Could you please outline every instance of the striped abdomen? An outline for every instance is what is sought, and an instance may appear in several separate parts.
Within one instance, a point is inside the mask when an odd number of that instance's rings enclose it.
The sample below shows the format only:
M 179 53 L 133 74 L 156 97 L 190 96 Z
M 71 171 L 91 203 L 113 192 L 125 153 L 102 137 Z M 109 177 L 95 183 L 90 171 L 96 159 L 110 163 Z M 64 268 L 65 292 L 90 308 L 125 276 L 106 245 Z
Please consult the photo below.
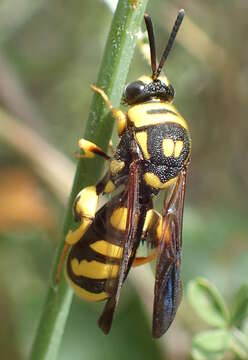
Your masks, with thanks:
M 98 301 L 106 299 L 109 296 L 107 286 L 111 283 L 111 279 L 116 279 L 118 275 L 120 261 L 122 254 L 122 249 L 123 237 L 125 233 L 126 217 L 126 208 L 112 208 L 111 212 L 108 206 L 104 206 L 96 215 L 93 223 L 83 236 L 72 248 L 67 259 L 67 265 L 66 270 L 68 280 L 77 295 L 89 301 Z

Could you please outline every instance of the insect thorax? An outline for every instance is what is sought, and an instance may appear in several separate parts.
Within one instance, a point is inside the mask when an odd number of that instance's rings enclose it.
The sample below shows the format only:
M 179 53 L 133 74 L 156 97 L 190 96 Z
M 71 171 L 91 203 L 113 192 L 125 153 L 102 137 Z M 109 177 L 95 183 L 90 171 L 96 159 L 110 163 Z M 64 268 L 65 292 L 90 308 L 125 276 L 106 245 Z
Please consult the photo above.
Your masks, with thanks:
M 127 167 L 130 160 L 129 152 L 129 148 L 131 141 L 131 128 L 134 129 L 135 139 L 140 151 L 142 155 L 141 165 L 142 171 L 142 180 L 144 180 L 144 184 L 153 189 L 157 190 L 165 188 L 174 181 L 189 158 L 191 145 L 188 127 L 185 121 L 171 104 L 159 101 L 151 101 L 149 102 L 132 106 L 128 112 L 128 127 L 120 142 L 115 156 L 121 164 L 125 163 Z

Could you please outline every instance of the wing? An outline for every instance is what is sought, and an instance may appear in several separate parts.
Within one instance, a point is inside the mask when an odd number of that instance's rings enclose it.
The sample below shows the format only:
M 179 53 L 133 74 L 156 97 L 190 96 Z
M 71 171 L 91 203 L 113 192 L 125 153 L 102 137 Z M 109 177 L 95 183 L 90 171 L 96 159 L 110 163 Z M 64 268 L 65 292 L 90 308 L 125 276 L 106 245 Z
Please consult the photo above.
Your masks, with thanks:
M 129 173 L 129 180 L 127 188 L 127 218 L 125 235 L 123 241 L 123 250 L 120 262 L 118 275 L 116 279 L 111 278 L 111 276 L 107 286 L 108 288 L 107 292 L 111 295 L 110 296 L 106 303 L 101 316 L 98 321 L 99 326 L 105 334 L 109 333 L 112 323 L 115 310 L 118 303 L 121 289 L 135 257 L 136 251 L 139 244 L 143 225 L 142 221 L 145 216 L 141 216 L 144 211 L 139 206 L 139 174 L 140 168 L 139 161 L 136 160 L 131 163 Z
M 153 328 L 152 332 L 153 338 L 158 338 L 166 332 L 174 319 L 176 313 L 181 300 L 182 288 L 180 275 L 182 240 L 182 224 L 186 178 L 187 166 L 181 172 L 175 184 L 165 199 L 162 217 L 162 236 L 158 248 L 158 253 L 156 269 L 153 312 Z

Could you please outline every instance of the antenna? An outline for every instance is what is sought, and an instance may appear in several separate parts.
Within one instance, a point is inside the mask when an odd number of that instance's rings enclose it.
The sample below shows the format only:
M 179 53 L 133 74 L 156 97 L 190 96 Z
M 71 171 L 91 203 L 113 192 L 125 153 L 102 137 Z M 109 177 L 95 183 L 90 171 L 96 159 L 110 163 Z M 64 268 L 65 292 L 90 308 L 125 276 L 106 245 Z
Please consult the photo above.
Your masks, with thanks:
M 152 22 L 150 17 L 147 13 L 146 15 L 145 13 L 144 18 L 146 25 L 148 36 L 150 48 L 151 63 L 152 73 L 152 78 L 154 79 L 156 76 L 157 69 L 156 60 L 156 55 L 155 40 L 154 35 Z
M 184 9 L 180 9 L 182 10 L 179 10 L 178 15 L 175 22 L 171 33 L 167 44 L 165 49 L 163 53 L 159 64 L 155 74 L 153 70 L 153 80 L 156 80 L 160 74 L 166 60 L 172 47 L 176 36 L 181 24 L 184 17 L 185 12 Z M 148 31 L 148 35 L 149 37 L 149 33 Z M 152 54 L 152 50 L 151 48 L 151 52 Z

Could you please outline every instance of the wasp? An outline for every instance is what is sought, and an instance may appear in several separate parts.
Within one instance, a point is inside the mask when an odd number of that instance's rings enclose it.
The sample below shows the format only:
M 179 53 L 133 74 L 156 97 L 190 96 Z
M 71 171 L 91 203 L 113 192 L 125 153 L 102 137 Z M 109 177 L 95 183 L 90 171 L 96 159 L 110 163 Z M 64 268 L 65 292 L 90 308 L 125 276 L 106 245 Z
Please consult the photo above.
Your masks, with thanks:
M 155 42 L 152 22 L 148 14 L 144 16 L 149 39 L 152 75 L 142 77 L 126 86 L 122 102 L 128 106 L 127 112 L 114 108 L 103 90 L 92 85 L 92 89 L 101 95 L 112 115 L 117 121 L 120 140 L 112 158 L 95 144 L 84 139 L 79 139 L 79 148 L 84 152 L 79 156 L 88 157 L 101 156 L 109 162 L 107 172 L 97 184 L 84 188 L 75 198 L 73 209 L 75 219 L 80 225 L 67 233 L 65 246 L 70 247 L 70 251 L 66 261 L 66 276 L 75 293 L 84 299 L 91 301 L 107 300 L 98 322 L 103 332 L 107 334 L 110 330 L 122 287 L 132 266 L 138 266 L 156 259 L 152 336 L 157 339 L 164 334 L 172 323 L 181 300 L 182 288 L 180 274 L 182 243 L 182 223 L 187 170 L 191 152 L 191 141 L 187 123 L 172 104 L 174 96 L 174 89 L 167 79 L 160 75 L 184 16 L 184 10 L 181 8 L 160 61 L 157 67 Z M 163 207 L 161 214 L 154 209 L 153 199 L 161 190 L 165 191 Z M 114 193 L 112 197 L 97 211 L 99 195 Z M 138 256 L 137 250 L 145 242 L 150 250 L 145 256 Z

